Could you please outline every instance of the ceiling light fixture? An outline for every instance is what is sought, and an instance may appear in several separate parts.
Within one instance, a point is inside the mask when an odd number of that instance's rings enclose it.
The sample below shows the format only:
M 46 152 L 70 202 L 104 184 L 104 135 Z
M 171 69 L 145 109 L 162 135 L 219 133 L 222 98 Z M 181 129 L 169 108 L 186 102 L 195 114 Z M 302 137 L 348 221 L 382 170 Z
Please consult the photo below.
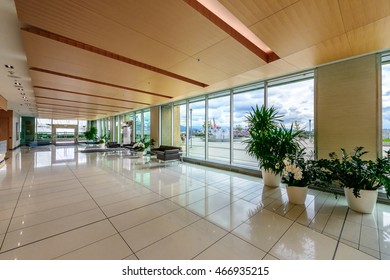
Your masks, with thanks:
M 217 0 L 183 0 L 189 5 L 232 37 L 245 47 L 267 63 L 271 62 L 280 58 L 266 45 L 266 44 L 243 23 L 236 17 L 223 5 Z
M 5 64 L 5 67 L 9 69 L 13 69 L 15 68 L 11 65 Z

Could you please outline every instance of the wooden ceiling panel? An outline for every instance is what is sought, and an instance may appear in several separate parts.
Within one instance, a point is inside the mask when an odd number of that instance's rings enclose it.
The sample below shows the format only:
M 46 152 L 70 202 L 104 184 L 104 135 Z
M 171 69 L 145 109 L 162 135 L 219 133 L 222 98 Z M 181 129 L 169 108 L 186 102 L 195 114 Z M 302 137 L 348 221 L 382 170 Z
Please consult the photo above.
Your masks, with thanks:
M 126 27 L 117 21 L 115 15 L 110 19 L 103 11 L 103 14 L 98 14 L 93 11 L 93 7 L 100 6 L 105 10 L 107 3 L 102 1 L 88 1 L 84 8 L 79 1 L 65 0 L 15 0 L 19 19 L 28 24 L 67 37 L 131 58 L 135 59 L 154 66 L 164 68 L 171 66 L 187 57 L 178 51 L 145 35 L 141 32 Z M 121 14 L 131 19 L 127 14 L 129 10 L 121 10 L 117 7 L 123 2 L 129 2 L 116 0 L 108 3 L 111 7 L 115 8 L 117 15 Z M 156 22 L 147 18 L 143 17 L 144 21 Z M 165 3 L 165 1 L 155 1 L 156 4 L 161 3 Z M 145 13 L 140 13 L 141 18 Z M 182 40 L 186 40 L 185 36 Z
M 199 61 L 211 66 L 212 66 L 229 75 L 229 77 L 248 71 L 266 64 L 264 61 L 260 59 L 254 54 L 240 44 L 232 38 L 229 38 L 217 44 L 198 54 L 194 57 L 201 60 Z M 219 82 L 219 80 L 214 82 Z
M 306 0 L 302 0 L 276 13 L 252 26 L 250 29 L 274 51 L 281 58 L 296 52 L 307 48 L 329 39 L 340 35 L 344 33 L 343 23 L 339 8 L 338 1 L 332 0 L 324 0 L 318 1 Z
M 333 61 L 353 56 L 352 50 L 349 44 L 348 40 L 347 35 L 343 34 L 343 35 L 335 37 L 329 40 L 320 43 L 314 46 L 295 53 L 291 55 L 284 57 L 283 60 L 284 60 L 300 69 L 311 67 L 327 63 Z
M 87 78 L 114 83 L 122 85 L 130 86 L 148 78 L 154 75 L 154 73 L 128 64 L 105 57 L 52 40 L 24 31 L 22 31 L 28 62 L 31 67 L 36 67 L 44 69 L 53 70 L 59 69 L 64 73 Z
M 350 31 L 357 28 L 361 27 L 388 16 L 390 16 L 390 0 L 377 0 L 373 1 L 361 0 L 340 0 L 339 2 L 342 16 L 346 31 Z
M 350 43 L 352 47 L 353 55 L 359 55 L 379 50 L 386 49 L 390 48 L 390 16 L 353 30 L 348 32 L 347 35 Z
M 153 92 L 162 92 L 167 93 L 171 96 L 176 97 L 181 95 L 186 94 L 191 91 L 197 90 L 201 90 L 203 88 L 187 83 L 178 81 L 162 75 L 155 75 L 155 76 L 138 84 L 134 85 L 135 88 L 142 90 Z
M 247 26 L 251 26 L 259 21 L 264 19 L 300 0 L 277 0 L 279 1 L 271 0 L 217 0 L 222 4 L 237 18 Z
M 38 88 L 34 89 L 36 97 L 49 97 L 54 98 L 60 100 L 67 100 L 75 102 L 84 102 L 92 105 L 95 104 L 100 104 L 114 106 L 120 106 L 129 110 L 142 106 L 142 105 L 131 102 L 121 101 L 95 96 L 88 96 L 76 94 L 60 91 L 55 91 L 46 89 Z
M 155 102 L 162 102 L 170 100 L 166 98 L 129 90 L 102 85 L 85 81 L 75 81 L 75 79 L 57 75 L 53 75 L 48 73 L 43 73 L 38 71 L 30 70 L 31 74 L 30 74 L 33 81 L 34 86 L 44 87 L 78 92 L 83 93 L 92 94 L 105 97 L 111 97 L 121 99 L 133 100 L 133 101 L 151 104 Z
M 139 30 L 142 34 L 176 50 L 187 55 L 191 56 L 203 50 L 228 37 L 228 35 L 208 20 L 198 13 L 183 1 L 179 0 L 141 0 L 124 1 L 122 0 L 101 0 L 97 1 L 83 0 L 77 0 L 78 4 L 84 8 L 92 11 L 124 26 L 131 30 Z
M 197 80 L 201 81 L 208 84 L 211 84 L 228 78 L 228 74 L 218 69 L 203 62 L 203 60 L 199 60 L 192 58 L 190 58 L 182 62 L 169 69 L 169 71 L 176 73 L 186 73 L 190 76 Z

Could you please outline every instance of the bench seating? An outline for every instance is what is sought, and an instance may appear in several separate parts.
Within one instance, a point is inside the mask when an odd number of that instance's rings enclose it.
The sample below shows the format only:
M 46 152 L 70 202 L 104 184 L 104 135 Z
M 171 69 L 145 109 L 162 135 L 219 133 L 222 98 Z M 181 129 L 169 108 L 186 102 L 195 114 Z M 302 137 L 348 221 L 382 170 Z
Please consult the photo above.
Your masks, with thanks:
M 151 149 L 151 154 L 156 154 L 157 158 L 158 159 L 163 161 L 174 160 L 181 160 L 182 158 L 182 151 L 181 147 L 180 147 L 161 145 L 159 148 Z

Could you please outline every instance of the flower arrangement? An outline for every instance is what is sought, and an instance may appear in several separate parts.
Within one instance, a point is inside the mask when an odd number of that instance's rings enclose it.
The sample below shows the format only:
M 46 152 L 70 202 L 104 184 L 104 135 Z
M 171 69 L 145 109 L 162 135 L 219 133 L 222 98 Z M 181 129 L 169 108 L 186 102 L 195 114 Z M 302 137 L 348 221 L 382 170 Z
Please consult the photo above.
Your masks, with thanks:
M 153 140 L 155 139 L 151 139 L 148 141 L 147 142 L 145 138 L 142 138 L 132 146 L 132 149 L 138 152 L 142 152 L 148 148 L 149 147 L 153 147 L 155 141 Z
M 146 147 L 145 143 L 141 142 L 136 142 L 133 146 L 132 148 L 136 151 L 141 152 L 143 152 L 146 148 Z
M 304 155 L 305 155 L 304 150 L 305 149 L 301 149 L 297 154 L 289 156 L 283 160 L 284 168 L 282 172 L 282 182 L 287 184 L 289 186 L 296 186 L 303 187 L 308 186 L 311 182 L 311 178 L 312 178 L 311 174 L 310 165 L 311 161 L 305 160 Z

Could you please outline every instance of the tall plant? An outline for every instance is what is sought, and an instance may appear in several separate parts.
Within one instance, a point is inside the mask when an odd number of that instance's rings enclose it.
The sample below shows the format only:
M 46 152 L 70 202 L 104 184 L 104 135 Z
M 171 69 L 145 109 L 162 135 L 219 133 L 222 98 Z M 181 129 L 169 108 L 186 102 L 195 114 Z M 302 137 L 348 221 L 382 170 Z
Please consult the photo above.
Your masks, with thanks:
M 96 127 L 92 127 L 84 133 L 85 136 L 87 140 L 95 140 L 97 137 L 97 129 Z
M 282 115 L 279 115 L 274 107 L 261 106 L 260 109 L 256 104 L 256 107 L 252 107 L 252 111 L 246 116 L 247 121 L 249 125 L 249 130 L 250 138 L 244 141 L 247 153 L 257 159 L 261 168 L 279 173 L 283 170 L 284 166 L 283 160 L 287 155 L 294 154 L 300 149 L 300 145 L 298 139 L 302 132 L 301 130 L 294 130 L 292 124 L 290 128 L 285 127 L 282 122 Z

